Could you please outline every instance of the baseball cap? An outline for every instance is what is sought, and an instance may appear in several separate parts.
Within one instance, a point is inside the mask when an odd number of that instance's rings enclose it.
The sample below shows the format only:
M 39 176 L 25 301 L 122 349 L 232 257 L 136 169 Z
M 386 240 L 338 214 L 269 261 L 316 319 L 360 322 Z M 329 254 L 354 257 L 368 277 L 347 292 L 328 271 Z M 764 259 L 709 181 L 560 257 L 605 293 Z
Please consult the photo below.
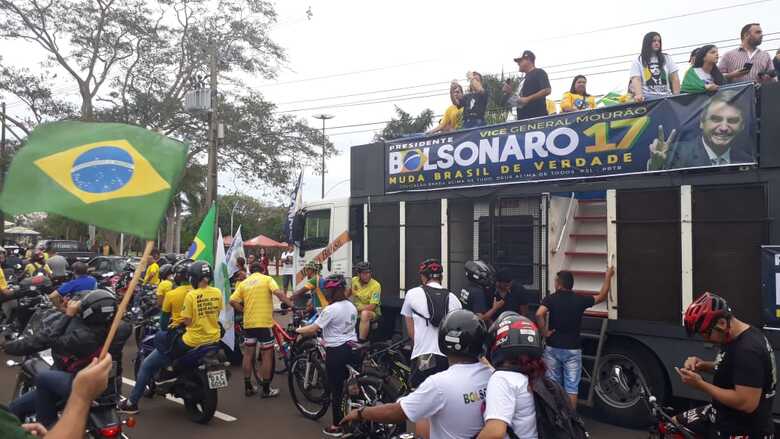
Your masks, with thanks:
M 533 52 L 529 50 L 524 50 L 526 51 L 523 51 L 521 56 L 514 58 L 515 63 L 520 61 L 520 60 L 525 58 L 530 60 L 531 62 L 535 62 L 535 56 Z

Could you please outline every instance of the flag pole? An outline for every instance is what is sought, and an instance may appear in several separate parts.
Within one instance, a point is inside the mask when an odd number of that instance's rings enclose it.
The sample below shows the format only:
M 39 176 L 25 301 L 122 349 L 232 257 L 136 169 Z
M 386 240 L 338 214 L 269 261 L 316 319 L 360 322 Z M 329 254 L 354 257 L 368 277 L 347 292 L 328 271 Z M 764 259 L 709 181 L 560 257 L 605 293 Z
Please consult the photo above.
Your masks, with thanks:
M 119 325 L 123 318 L 130 300 L 145 268 L 148 260 L 154 247 L 155 241 L 149 240 L 146 244 L 143 255 L 135 270 L 135 271 L 122 300 L 119 305 L 113 321 L 99 356 L 100 359 L 104 358 L 107 353 L 117 331 Z

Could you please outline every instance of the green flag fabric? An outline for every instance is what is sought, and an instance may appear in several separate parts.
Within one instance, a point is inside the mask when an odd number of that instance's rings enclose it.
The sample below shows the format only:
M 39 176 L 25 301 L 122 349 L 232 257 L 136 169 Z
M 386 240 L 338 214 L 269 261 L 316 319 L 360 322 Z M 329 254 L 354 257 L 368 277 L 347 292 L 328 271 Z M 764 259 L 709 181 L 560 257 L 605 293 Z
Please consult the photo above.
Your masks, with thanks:
M 187 146 L 157 133 L 142 128 L 116 123 L 87 123 L 71 121 L 41 124 L 30 134 L 22 148 L 16 153 L 7 175 L 4 189 L 0 197 L 0 208 L 11 215 L 35 212 L 49 212 L 111 230 L 136 235 L 148 240 L 155 239 L 158 228 L 178 185 L 186 162 Z
M 186 254 L 186 258 L 208 262 L 213 268 L 215 263 L 214 241 L 214 237 L 216 221 L 216 204 L 212 204 L 201 225 L 195 237 Z

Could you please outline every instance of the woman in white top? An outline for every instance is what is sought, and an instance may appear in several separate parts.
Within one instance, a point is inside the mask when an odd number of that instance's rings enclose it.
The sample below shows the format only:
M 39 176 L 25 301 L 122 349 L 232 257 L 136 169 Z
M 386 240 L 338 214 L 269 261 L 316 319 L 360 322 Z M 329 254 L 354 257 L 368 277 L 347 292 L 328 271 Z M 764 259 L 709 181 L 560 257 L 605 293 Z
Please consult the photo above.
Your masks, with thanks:
M 640 56 L 633 61 L 630 72 L 632 90 L 633 90 L 636 102 L 642 102 L 646 100 L 667 97 L 680 92 L 680 82 L 678 74 L 678 68 L 670 56 L 662 52 L 662 42 L 660 34 L 656 32 L 649 32 L 644 37 Z
M 335 274 L 326 278 L 322 289 L 330 305 L 324 308 L 317 319 L 313 324 L 299 328 L 295 331 L 302 335 L 313 335 L 321 330 L 326 349 L 326 369 L 331 395 L 333 424 L 322 430 L 324 434 L 331 437 L 340 437 L 344 431 L 338 426 L 343 416 L 340 397 L 347 375 L 347 365 L 354 362 L 354 356 L 350 342 L 357 342 L 356 326 L 357 318 L 357 311 L 354 305 L 345 296 L 347 284 L 343 275 Z

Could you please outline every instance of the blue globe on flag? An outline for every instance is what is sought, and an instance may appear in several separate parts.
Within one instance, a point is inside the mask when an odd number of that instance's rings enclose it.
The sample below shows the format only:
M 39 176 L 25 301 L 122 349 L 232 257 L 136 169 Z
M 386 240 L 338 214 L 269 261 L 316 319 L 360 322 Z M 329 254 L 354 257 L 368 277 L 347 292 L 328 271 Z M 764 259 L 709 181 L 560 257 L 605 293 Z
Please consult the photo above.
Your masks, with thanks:
M 424 160 L 424 156 L 417 150 L 410 150 L 406 152 L 403 163 L 404 171 L 408 172 L 412 171 L 416 171 L 420 169 Z
M 80 154 L 74 161 L 71 170 L 71 178 L 75 186 L 82 191 L 92 193 L 107 193 L 116 191 L 127 185 L 133 176 L 134 168 L 134 162 L 132 156 L 126 151 L 116 146 L 100 146 Z

